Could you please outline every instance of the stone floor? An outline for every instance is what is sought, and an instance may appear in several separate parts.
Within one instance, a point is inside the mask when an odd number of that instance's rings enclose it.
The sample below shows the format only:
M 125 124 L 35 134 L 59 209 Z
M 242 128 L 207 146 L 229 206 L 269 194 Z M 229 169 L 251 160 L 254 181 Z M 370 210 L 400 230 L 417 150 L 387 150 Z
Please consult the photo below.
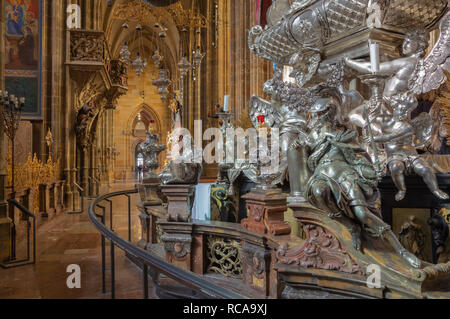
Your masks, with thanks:
M 39 220 L 39 227 L 37 233 L 37 257 L 36 264 L 7 270 L 0 268 L 0 299 L 32 298 L 43 299 L 100 299 L 111 298 L 110 290 L 110 271 L 109 242 L 107 242 L 106 261 L 106 281 L 107 293 L 102 295 L 101 268 L 101 242 L 99 233 L 90 221 L 85 207 L 84 213 L 79 215 L 70 215 L 62 213 L 50 216 L 48 220 Z M 137 267 L 126 258 L 124 252 L 116 248 L 115 252 L 116 295 L 116 299 L 142 299 L 142 284 L 141 273 Z M 127 200 L 124 196 L 113 200 L 114 214 L 114 230 L 124 238 L 127 238 Z M 69 289 L 66 284 L 67 278 L 70 274 L 66 272 L 66 267 L 72 264 L 78 264 L 81 269 L 81 289 Z M 139 224 L 138 213 L 135 207 L 137 198 L 134 194 L 132 198 L 132 241 L 136 243 L 139 232 Z M 131 189 L 133 185 L 114 185 L 111 191 Z M 17 258 L 25 257 L 24 243 L 18 245 Z M 149 292 L 152 298 L 152 289 L 150 285 Z M 86 201 L 86 207 L 92 201 Z M 109 218 L 105 221 L 109 226 Z

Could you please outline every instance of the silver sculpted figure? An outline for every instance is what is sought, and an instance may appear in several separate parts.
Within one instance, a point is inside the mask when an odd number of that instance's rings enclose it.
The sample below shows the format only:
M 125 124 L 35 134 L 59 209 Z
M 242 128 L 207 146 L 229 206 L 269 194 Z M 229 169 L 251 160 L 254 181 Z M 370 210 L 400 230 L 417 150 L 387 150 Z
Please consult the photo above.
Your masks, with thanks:
M 364 153 L 357 153 L 363 150 L 355 144 L 357 133 L 340 124 L 336 117 L 338 105 L 334 100 L 328 98 L 317 101 L 309 111 L 316 117 L 315 125 L 307 136 L 303 135 L 298 142 L 308 147 L 310 151 L 310 155 L 308 159 L 308 164 L 313 174 L 307 186 L 307 199 L 315 206 L 329 213 L 330 218 L 349 218 L 356 222 L 352 234 L 353 245 L 356 249 L 360 249 L 360 224 L 369 235 L 375 237 L 381 237 L 388 241 L 399 254 L 414 268 L 419 268 L 421 264 L 420 260 L 403 247 L 389 226 L 380 217 L 379 211 L 375 208 L 375 204 L 379 198 L 377 187 L 377 174 L 372 165 Z
M 272 97 L 270 102 L 264 100 L 256 96 L 252 97 L 250 115 L 252 119 L 256 119 L 259 114 L 265 116 L 268 127 L 278 127 L 280 130 L 282 156 L 281 157 L 280 172 L 283 177 L 287 167 L 292 198 L 290 199 L 302 201 L 304 196 L 305 186 L 309 178 L 310 174 L 307 164 L 307 154 L 304 148 L 294 143 L 300 135 L 307 131 L 306 106 L 314 100 L 314 95 L 311 90 L 303 89 L 292 83 L 287 83 L 283 81 L 282 69 L 278 66 L 275 70 L 274 77 L 265 83 L 264 88 L 264 92 Z
M 384 143 L 386 148 L 387 164 L 395 184 L 399 191 L 396 195 L 396 200 L 400 201 L 405 197 L 406 189 L 403 173 L 413 171 L 422 177 L 433 194 L 442 200 L 446 200 L 450 197 L 438 188 L 436 178 L 428 164 L 419 157 L 413 139 L 432 131 L 433 124 L 428 115 L 423 114 L 412 123 L 410 119 L 411 112 L 416 108 L 418 104 L 416 95 L 436 89 L 447 80 L 443 70 L 450 70 L 450 50 L 449 46 L 450 34 L 450 13 L 447 13 L 441 21 L 439 26 L 441 32 L 439 40 L 429 55 L 425 58 L 426 50 L 429 44 L 428 34 L 423 30 L 414 30 L 406 34 L 402 48 L 404 57 L 389 62 L 381 63 L 379 75 L 387 77 L 383 94 L 383 100 L 386 104 L 386 108 L 381 101 L 374 106 L 369 108 L 371 127 L 375 134 L 380 136 L 375 137 L 375 142 Z M 346 65 L 362 74 L 368 74 L 372 72 L 370 62 L 360 62 L 345 58 Z M 361 126 L 368 126 L 360 116 L 354 112 L 351 116 Z M 419 125 L 424 123 L 428 123 L 428 127 Z M 414 129 L 418 126 L 422 131 Z
M 416 131 L 415 127 L 420 127 L 420 121 L 427 120 L 427 116 L 422 116 L 412 121 L 412 123 L 409 122 L 410 114 L 415 105 L 415 100 L 405 100 L 400 103 L 394 104 L 393 116 L 386 119 L 383 124 L 383 135 L 374 137 L 376 143 L 384 143 L 387 156 L 387 165 L 392 175 L 392 179 L 398 190 L 395 199 L 399 201 L 403 200 L 406 194 L 406 188 L 404 176 L 405 172 L 414 171 L 417 175 L 421 176 L 432 193 L 437 197 L 443 200 L 449 199 L 449 195 L 439 189 L 436 177 L 429 166 L 418 154 L 413 139 L 418 135 Z M 433 126 L 430 122 L 428 126 Z M 429 115 L 425 113 L 422 115 Z

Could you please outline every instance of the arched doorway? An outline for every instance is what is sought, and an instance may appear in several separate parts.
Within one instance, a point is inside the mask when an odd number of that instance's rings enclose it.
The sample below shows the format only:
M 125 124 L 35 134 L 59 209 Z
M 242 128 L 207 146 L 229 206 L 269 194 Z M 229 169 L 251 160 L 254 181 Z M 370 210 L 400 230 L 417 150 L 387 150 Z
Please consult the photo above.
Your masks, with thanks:
M 161 138 L 160 124 L 157 115 L 148 110 L 152 110 L 147 106 L 143 106 L 140 110 L 134 117 L 132 124 L 132 140 L 130 152 L 132 156 L 133 170 L 135 178 L 138 180 L 143 177 L 144 169 L 144 161 L 145 159 L 143 155 L 140 151 L 140 145 L 146 140 L 146 136 L 147 132 L 158 135 Z
M 137 178 L 137 179 L 140 183 L 143 179 L 144 169 L 144 156 L 140 151 L 140 145 L 143 143 L 141 143 L 136 146 L 135 154 L 136 152 L 136 159 L 135 163 Z

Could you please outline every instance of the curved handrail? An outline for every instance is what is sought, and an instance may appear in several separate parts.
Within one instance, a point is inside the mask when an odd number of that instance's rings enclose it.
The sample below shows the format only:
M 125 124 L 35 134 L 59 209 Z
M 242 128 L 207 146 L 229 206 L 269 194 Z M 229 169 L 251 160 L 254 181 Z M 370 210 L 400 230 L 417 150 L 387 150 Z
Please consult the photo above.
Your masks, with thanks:
M 157 257 L 153 256 L 146 251 L 123 239 L 114 232 L 109 229 L 96 218 L 95 207 L 99 205 L 100 202 L 114 197 L 126 195 L 137 194 L 139 190 L 135 189 L 134 190 L 120 191 L 102 195 L 92 202 L 88 210 L 88 214 L 91 221 L 101 234 L 107 238 L 117 246 L 129 254 L 133 256 L 146 265 L 186 286 L 215 298 L 232 299 L 241 299 L 245 297 L 236 293 L 232 292 L 205 280 L 198 275 L 180 268 Z

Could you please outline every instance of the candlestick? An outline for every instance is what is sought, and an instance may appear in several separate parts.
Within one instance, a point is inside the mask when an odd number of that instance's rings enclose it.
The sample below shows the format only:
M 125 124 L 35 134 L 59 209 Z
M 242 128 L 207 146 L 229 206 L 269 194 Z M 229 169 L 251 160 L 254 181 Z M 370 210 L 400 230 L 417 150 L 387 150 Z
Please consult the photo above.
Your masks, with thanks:
M 224 112 L 228 112 L 229 110 L 229 95 L 225 95 L 224 98 Z
M 378 43 L 370 43 L 370 53 L 371 65 L 372 73 L 378 73 L 380 70 L 380 58 L 379 47 Z

